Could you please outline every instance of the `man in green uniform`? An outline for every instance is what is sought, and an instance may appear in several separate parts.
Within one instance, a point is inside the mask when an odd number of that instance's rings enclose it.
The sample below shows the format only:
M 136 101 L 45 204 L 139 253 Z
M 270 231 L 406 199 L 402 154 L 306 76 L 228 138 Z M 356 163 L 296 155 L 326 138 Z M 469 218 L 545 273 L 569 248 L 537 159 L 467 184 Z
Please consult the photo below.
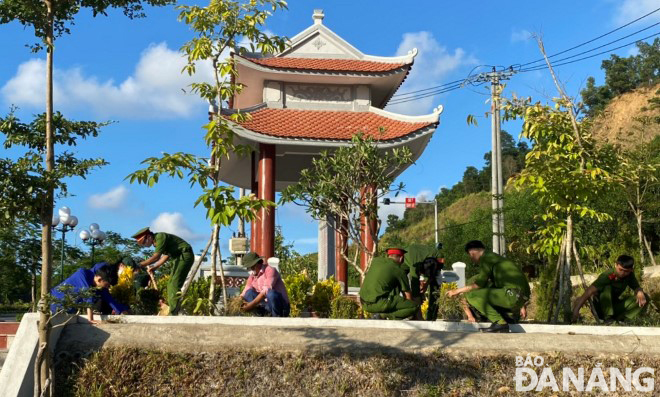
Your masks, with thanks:
M 424 299 L 424 294 L 428 289 L 430 299 L 429 306 L 427 313 L 427 320 L 432 321 L 436 320 L 438 311 L 437 300 L 434 295 L 438 289 L 439 286 L 436 278 L 443 266 L 442 259 L 440 257 L 439 246 L 433 245 L 414 244 L 407 247 L 407 251 L 404 257 L 404 261 L 402 265 L 403 269 L 409 277 L 412 298 L 417 304 L 421 305 Z M 427 281 L 422 287 L 421 279 L 422 275 Z
M 145 267 L 150 274 L 169 260 L 173 263 L 167 287 L 167 302 L 170 309 L 170 314 L 175 314 L 178 310 L 178 299 L 177 294 L 183 285 L 192 265 L 194 261 L 194 256 L 192 248 L 188 243 L 179 237 L 168 233 L 153 233 L 148 227 L 141 230 L 131 237 L 136 239 L 138 244 L 145 247 L 154 246 L 156 251 L 153 256 L 139 263 L 140 266 Z
M 363 310 L 373 314 L 381 314 L 390 319 L 405 319 L 415 315 L 420 306 L 412 300 L 408 278 L 401 266 L 406 251 L 402 249 L 387 249 L 388 258 L 374 258 L 361 286 L 359 293 Z M 405 294 L 405 298 L 400 295 Z
M 573 311 L 573 322 L 578 319 L 580 309 L 587 301 L 592 296 L 596 297 L 595 307 L 599 317 L 607 322 L 631 320 L 646 311 L 647 307 L 648 296 L 643 291 L 633 271 L 634 259 L 627 255 L 620 255 L 617 260 L 614 269 L 601 273 L 583 295 L 576 300 Z M 630 288 L 635 294 L 625 299 L 620 299 L 621 294 L 627 289 L 625 288 Z
M 527 278 L 521 270 L 511 261 L 490 251 L 486 252 L 485 246 L 481 241 L 473 240 L 466 244 L 465 249 L 470 257 L 472 262 L 479 265 L 479 273 L 471 279 L 471 283 L 464 287 L 448 291 L 447 295 L 451 297 L 465 293 L 466 302 L 492 322 L 490 327 L 481 329 L 482 332 L 509 332 L 509 326 L 502 313 L 515 317 L 519 310 L 522 318 L 526 316 L 525 306 L 531 294 Z

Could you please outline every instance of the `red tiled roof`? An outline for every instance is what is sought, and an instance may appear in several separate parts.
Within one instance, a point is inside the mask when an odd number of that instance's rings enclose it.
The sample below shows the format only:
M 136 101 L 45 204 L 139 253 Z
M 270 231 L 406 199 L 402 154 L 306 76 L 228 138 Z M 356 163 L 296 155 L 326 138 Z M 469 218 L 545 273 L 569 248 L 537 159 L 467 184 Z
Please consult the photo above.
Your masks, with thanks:
M 405 63 L 386 63 L 369 61 L 346 59 L 328 59 L 306 58 L 294 58 L 272 57 L 270 58 L 244 58 L 254 63 L 264 66 L 273 68 L 290 69 L 318 70 L 331 71 L 360 72 L 385 72 L 395 70 L 407 64 Z
M 405 122 L 388 118 L 372 112 L 328 111 L 284 109 L 263 108 L 250 113 L 252 117 L 249 121 L 240 123 L 242 127 L 255 132 L 274 137 L 331 140 L 350 140 L 355 133 L 362 132 L 379 140 L 384 141 L 403 137 L 435 123 L 429 122 Z M 380 132 L 379 127 L 384 127 L 384 132 Z

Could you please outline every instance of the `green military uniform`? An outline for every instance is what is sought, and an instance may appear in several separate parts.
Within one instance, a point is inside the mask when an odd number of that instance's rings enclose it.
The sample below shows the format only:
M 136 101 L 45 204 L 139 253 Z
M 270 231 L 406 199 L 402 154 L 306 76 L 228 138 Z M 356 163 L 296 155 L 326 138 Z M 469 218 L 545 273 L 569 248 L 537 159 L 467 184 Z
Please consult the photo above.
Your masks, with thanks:
M 365 277 L 359 293 L 363 309 L 370 313 L 384 314 L 387 318 L 394 319 L 404 319 L 413 315 L 417 312 L 419 305 L 412 301 L 407 300 L 400 295 L 403 292 L 410 292 L 410 287 L 408 279 L 403 269 L 394 260 L 387 258 L 374 258 L 370 267 Z
M 596 309 L 600 318 L 605 319 L 611 318 L 618 321 L 625 320 L 631 320 L 647 310 L 648 302 L 644 307 L 639 307 L 636 296 L 630 296 L 625 299 L 620 299 L 621 294 L 628 288 L 635 292 L 641 287 L 633 272 L 625 278 L 618 278 L 614 269 L 601 273 L 592 285 L 598 290 L 598 295 L 596 301 Z M 647 295 L 647 303 L 649 298 Z
M 500 311 L 511 312 L 515 318 L 519 311 L 528 300 L 531 294 L 527 278 L 513 262 L 492 252 L 484 252 L 479 261 L 479 273 L 470 280 L 480 288 L 468 292 L 464 295 L 469 304 L 494 323 L 502 324 L 506 323 Z
M 155 233 L 154 240 L 155 253 L 159 253 L 168 256 L 172 266 L 167 286 L 167 301 L 171 311 L 174 311 L 177 306 L 178 301 L 177 294 L 183 285 L 194 261 L 194 256 L 192 248 L 188 243 L 179 237 L 168 233 Z
M 409 277 L 412 297 L 416 298 L 420 296 L 420 275 L 423 269 L 423 263 L 426 258 L 436 258 L 440 257 L 439 250 L 434 246 L 415 244 L 406 248 L 406 252 L 402 266 L 403 269 Z

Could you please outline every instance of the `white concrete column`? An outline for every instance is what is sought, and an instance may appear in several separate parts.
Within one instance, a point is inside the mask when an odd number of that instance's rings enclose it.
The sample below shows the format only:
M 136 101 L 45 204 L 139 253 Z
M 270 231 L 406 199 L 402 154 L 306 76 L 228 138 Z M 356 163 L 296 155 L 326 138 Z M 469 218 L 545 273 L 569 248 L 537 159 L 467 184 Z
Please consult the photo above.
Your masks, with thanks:
M 319 221 L 318 238 L 318 280 L 324 280 L 335 275 L 335 236 L 334 229 L 332 226 L 332 219 Z

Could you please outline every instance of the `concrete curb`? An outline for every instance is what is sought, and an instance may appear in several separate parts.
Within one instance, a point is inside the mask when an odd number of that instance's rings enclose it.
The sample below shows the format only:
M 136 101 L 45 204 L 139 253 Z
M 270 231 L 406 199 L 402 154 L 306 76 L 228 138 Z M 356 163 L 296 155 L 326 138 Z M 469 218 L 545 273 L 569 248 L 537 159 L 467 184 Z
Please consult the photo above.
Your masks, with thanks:
M 418 321 L 357 320 L 341 319 L 309 318 L 280 318 L 258 317 L 216 317 L 182 316 L 161 317 L 155 316 L 134 316 L 109 316 L 101 318 L 112 323 L 147 324 L 209 324 L 247 326 L 265 326 L 285 328 L 292 327 L 327 328 L 359 328 L 382 329 L 415 330 L 423 330 L 443 332 L 478 332 L 479 328 L 488 326 L 488 323 L 477 323 L 438 321 L 434 322 Z M 525 324 L 511 325 L 511 331 L 517 333 L 546 334 L 571 334 L 610 336 L 628 335 L 647 336 L 660 336 L 660 327 L 585 326 L 577 325 Z M 78 322 L 86 322 L 84 316 L 79 316 Z

